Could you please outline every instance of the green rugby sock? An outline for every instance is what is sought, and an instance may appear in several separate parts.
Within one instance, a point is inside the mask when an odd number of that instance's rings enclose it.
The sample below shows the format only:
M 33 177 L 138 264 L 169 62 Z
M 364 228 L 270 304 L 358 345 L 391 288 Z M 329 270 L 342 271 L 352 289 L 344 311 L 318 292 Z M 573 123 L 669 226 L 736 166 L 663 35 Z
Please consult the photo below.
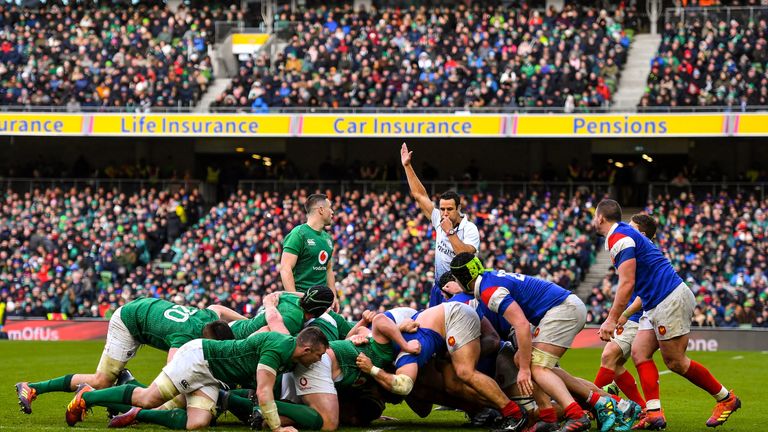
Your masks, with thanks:
M 249 398 L 249 396 L 252 390 L 244 388 L 229 390 L 230 395 L 232 395 L 233 394 L 243 398 Z
M 279 415 L 292 419 L 297 425 L 297 429 L 303 429 L 320 430 L 323 425 L 323 420 L 317 411 L 310 407 L 302 404 L 297 404 L 280 401 L 276 401 Z
M 237 418 L 242 420 L 247 419 L 251 416 L 253 410 L 254 404 L 251 400 L 246 397 L 243 397 L 230 392 L 227 403 L 227 410 L 234 414 Z
M 38 394 L 42 394 L 50 392 L 72 392 L 71 385 L 73 374 L 69 374 L 64 376 L 44 381 L 33 383 L 28 383 L 29 387 L 33 388 Z
M 145 423 L 151 423 L 161 425 L 171 429 L 181 430 L 186 429 L 187 421 L 187 415 L 186 411 L 181 409 L 165 410 L 160 410 L 142 409 L 137 415 L 136 420 Z
M 142 383 L 135 379 L 128 381 L 124 384 L 127 385 L 131 385 L 143 388 L 147 388 L 148 386 Z
M 83 394 L 82 398 L 86 402 L 86 406 L 90 407 L 94 405 L 103 406 L 108 403 L 111 404 L 120 404 L 131 405 L 132 392 L 137 388 L 136 386 L 125 385 L 105 389 L 88 392 Z

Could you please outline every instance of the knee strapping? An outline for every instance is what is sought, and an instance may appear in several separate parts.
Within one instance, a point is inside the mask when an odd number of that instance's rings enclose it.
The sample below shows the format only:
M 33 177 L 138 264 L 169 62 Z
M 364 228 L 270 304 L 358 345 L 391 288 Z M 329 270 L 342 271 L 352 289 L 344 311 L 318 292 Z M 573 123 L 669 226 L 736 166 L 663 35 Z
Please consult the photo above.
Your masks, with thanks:
M 559 357 L 534 347 L 532 350 L 532 359 L 531 364 L 535 366 L 539 366 L 551 369 L 555 367 L 559 361 Z
M 125 366 L 127 362 L 122 362 L 118 360 L 114 359 L 103 353 L 97 367 L 97 372 L 105 375 L 110 383 L 114 383 L 117 379 L 120 372 Z
M 157 386 L 160 393 L 165 400 L 170 400 L 180 393 L 169 377 L 165 373 L 161 373 L 155 380 L 154 382 Z
M 214 417 L 216 413 L 216 402 L 209 398 L 204 396 L 196 395 L 187 395 L 187 408 L 195 408 L 210 412 Z
M 404 396 L 409 394 L 413 388 L 414 384 L 413 380 L 409 376 L 401 374 L 399 374 L 394 376 L 392 387 L 393 393 Z

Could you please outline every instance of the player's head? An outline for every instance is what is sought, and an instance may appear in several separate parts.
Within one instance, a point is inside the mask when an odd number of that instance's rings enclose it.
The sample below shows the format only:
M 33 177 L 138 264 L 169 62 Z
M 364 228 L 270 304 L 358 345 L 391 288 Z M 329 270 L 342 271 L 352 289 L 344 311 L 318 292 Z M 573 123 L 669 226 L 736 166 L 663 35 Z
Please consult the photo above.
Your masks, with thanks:
M 441 219 L 447 217 L 455 224 L 458 224 L 461 220 L 460 206 L 461 198 L 455 191 L 446 191 L 440 196 L 439 203 L 439 210 L 441 214 Z
M 469 293 L 473 292 L 473 283 L 480 274 L 485 271 L 481 261 L 473 253 L 464 252 L 455 256 L 452 260 L 450 266 L 452 275 L 464 291 Z
M 452 273 L 449 271 L 442 274 L 438 281 L 438 285 L 446 299 L 450 299 L 455 295 L 460 293 L 464 290 L 456 280 Z
M 328 339 L 321 330 L 315 327 L 307 327 L 300 332 L 296 337 L 296 348 L 292 357 L 294 361 L 299 363 L 306 367 L 318 361 L 326 351 L 329 345 Z
M 652 217 L 646 214 L 639 213 L 632 216 L 629 224 L 634 228 L 643 234 L 649 239 L 653 240 L 656 234 L 657 230 L 657 224 L 656 220 Z
M 206 339 L 223 340 L 230 340 L 235 339 L 233 332 L 227 322 L 222 320 L 218 320 L 209 323 L 204 326 L 202 333 L 202 337 Z
M 325 286 L 320 285 L 309 288 L 301 299 L 299 303 L 302 309 L 309 315 L 315 319 L 325 313 L 332 305 L 335 297 L 331 289 Z
M 621 207 L 615 200 L 605 199 L 598 203 L 592 223 L 598 233 L 602 235 L 606 235 L 613 224 L 621 221 L 622 217 Z
M 329 199 L 323 194 L 312 194 L 305 200 L 305 210 L 309 218 L 310 217 L 319 217 L 323 222 L 325 226 L 331 225 L 332 217 L 334 213 Z
M 339 395 L 339 412 L 341 424 L 357 427 L 364 427 L 368 426 L 374 421 L 379 419 L 385 408 L 385 403 L 382 399 L 377 384 L 368 382 L 361 387 Z

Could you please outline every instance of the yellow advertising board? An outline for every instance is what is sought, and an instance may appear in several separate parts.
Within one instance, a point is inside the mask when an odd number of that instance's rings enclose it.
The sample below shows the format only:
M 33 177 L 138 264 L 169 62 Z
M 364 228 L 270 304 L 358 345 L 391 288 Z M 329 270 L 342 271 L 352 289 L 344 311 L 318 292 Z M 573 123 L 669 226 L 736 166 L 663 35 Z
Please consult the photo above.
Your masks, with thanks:
M 79 114 L 34 113 L 0 113 L 0 135 L 80 135 L 82 131 L 83 119 L 83 115 Z
M 301 116 L 299 136 L 365 137 L 456 137 L 505 136 L 505 115 L 454 115 L 432 114 L 416 115 L 369 115 L 339 114 L 337 115 L 305 115 Z
M 159 114 L 105 114 L 92 116 L 88 131 L 88 135 L 121 136 L 273 136 L 290 136 L 291 116 L 287 115 L 214 114 L 195 114 L 181 115 Z
M 748 113 L 746 114 L 739 114 L 735 115 L 733 135 L 768 136 L 768 113 Z
M 719 136 L 726 135 L 728 131 L 727 115 L 721 113 L 716 114 L 605 114 L 583 115 L 578 114 L 566 115 L 517 115 L 512 122 L 512 136 L 544 137 L 652 137 L 675 136 Z

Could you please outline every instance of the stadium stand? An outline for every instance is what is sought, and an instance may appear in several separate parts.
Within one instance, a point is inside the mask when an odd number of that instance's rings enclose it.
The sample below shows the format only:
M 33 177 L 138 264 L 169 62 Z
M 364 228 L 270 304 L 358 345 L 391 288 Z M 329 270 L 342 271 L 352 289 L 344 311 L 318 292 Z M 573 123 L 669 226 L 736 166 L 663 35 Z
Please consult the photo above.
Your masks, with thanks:
M 215 19 L 231 19 L 238 11 L 206 6 L 191 10 L 182 4 L 174 13 L 165 5 L 148 5 L 122 6 L 118 9 L 89 6 L 85 3 L 43 6 L 39 9 L 22 8 L 9 3 L 0 4 L 0 105 L 35 106 L 65 106 L 71 111 L 104 107 L 120 107 L 142 110 L 194 105 L 205 91 L 212 77 L 212 63 L 207 51 L 213 40 Z
M 768 200 L 745 194 L 708 194 L 698 197 L 688 194 L 659 196 L 644 209 L 658 219 L 660 227 L 656 241 L 682 277 L 695 293 L 698 304 L 693 319 L 693 326 L 711 326 L 737 327 L 741 325 L 759 327 L 768 327 L 768 258 L 767 254 L 768 224 L 766 212 Z M 599 323 L 604 320 L 611 305 L 611 299 L 619 279 L 612 268 L 599 286 L 594 287 L 586 303 L 589 311 L 588 322 Z
M 299 204 L 304 192 L 285 194 L 240 191 L 212 208 L 199 222 L 177 238 L 168 231 L 165 237 L 147 245 L 152 233 L 163 229 L 162 210 L 179 202 L 185 210 L 195 207 L 192 193 L 186 202 L 181 192 L 177 197 L 160 194 L 118 199 L 109 195 L 69 195 L 56 191 L 42 191 L 32 197 L 8 195 L 3 209 L 6 220 L 18 214 L 22 225 L 47 212 L 41 203 L 56 197 L 50 229 L 34 238 L 35 245 L 51 243 L 51 261 L 30 245 L 34 233 L 13 227 L 2 241 L 1 264 L 10 270 L 0 284 L 14 304 L 12 315 L 28 316 L 56 312 L 105 315 L 128 299 L 143 295 L 163 297 L 201 306 L 218 302 L 250 315 L 259 307 L 262 295 L 280 289 L 278 266 L 283 236 L 295 225 L 303 222 L 303 212 Z M 365 308 L 383 308 L 394 304 L 424 305 L 433 282 L 433 229 L 411 200 L 400 193 L 366 193 L 353 191 L 334 197 L 335 221 L 331 228 L 336 242 L 335 271 L 344 315 L 358 318 Z M 587 205 L 597 202 L 590 196 L 548 196 L 536 194 L 504 196 L 481 194 L 469 196 L 466 210 L 481 230 L 480 254 L 487 264 L 546 278 L 573 289 L 590 265 L 594 248 Z M 87 208 L 91 227 L 104 227 L 86 245 L 67 248 L 71 237 L 80 234 L 68 206 Z M 32 300 L 34 289 L 46 296 L 40 303 Z
M 623 22 L 635 22 L 633 10 L 618 8 L 612 11 L 568 5 L 561 9 L 532 10 L 524 3 L 518 7 L 485 7 L 475 4 L 454 9 L 444 6 L 353 10 L 351 6 L 310 8 L 299 14 L 280 13 L 278 22 L 295 22 L 294 34 L 281 54 L 271 60 L 262 54 L 240 62 L 240 72 L 225 92 L 214 101 L 212 109 L 240 109 L 261 112 L 274 108 L 297 107 L 409 108 L 462 107 L 516 107 L 563 108 L 567 104 L 574 109 L 607 106 L 616 87 L 630 41 Z
M 132 296 L 126 279 L 134 269 L 148 264 L 164 244 L 177 238 L 183 232 L 190 219 L 199 217 L 199 198 L 196 192 L 187 193 L 182 190 L 174 194 L 149 190 L 130 195 L 108 190 L 74 190 L 48 189 L 22 194 L 11 192 L 5 194 L 0 212 L 0 289 L 8 294 L 10 299 L 18 304 L 16 313 L 25 316 L 45 316 L 48 312 L 64 313 L 70 316 L 104 316 L 109 307 Z
M 768 32 L 768 8 L 756 8 L 751 19 L 749 14 L 742 15 L 734 13 L 729 20 L 714 13 L 700 15 L 678 23 L 666 22 L 657 55 L 653 58 L 646 91 L 639 104 L 641 110 L 658 107 L 725 106 L 737 107 L 745 110 L 760 106 L 768 106 L 768 50 L 765 43 Z

